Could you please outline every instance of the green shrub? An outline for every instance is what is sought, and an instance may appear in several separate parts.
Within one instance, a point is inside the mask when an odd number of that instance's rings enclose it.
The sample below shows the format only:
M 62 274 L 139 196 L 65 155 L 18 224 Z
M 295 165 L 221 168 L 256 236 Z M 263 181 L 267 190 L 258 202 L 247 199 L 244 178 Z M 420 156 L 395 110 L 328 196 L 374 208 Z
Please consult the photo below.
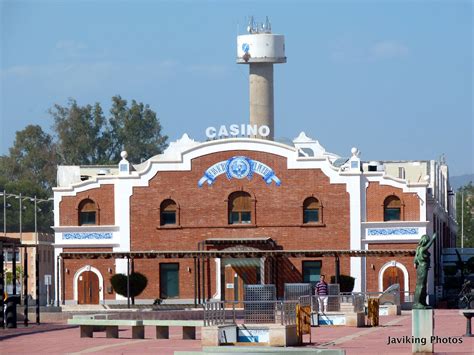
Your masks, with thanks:
M 146 287 L 148 282 L 146 277 L 140 273 L 136 272 L 130 274 L 130 297 L 135 297 L 141 294 Z M 127 276 L 123 274 L 116 274 L 111 277 L 110 281 L 113 288 L 116 293 L 123 296 L 127 297 Z
M 339 279 L 340 291 L 341 292 L 352 292 L 355 282 L 355 278 L 352 277 L 348 275 L 340 275 Z M 335 283 L 335 276 L 331 276 L 331 283 Z

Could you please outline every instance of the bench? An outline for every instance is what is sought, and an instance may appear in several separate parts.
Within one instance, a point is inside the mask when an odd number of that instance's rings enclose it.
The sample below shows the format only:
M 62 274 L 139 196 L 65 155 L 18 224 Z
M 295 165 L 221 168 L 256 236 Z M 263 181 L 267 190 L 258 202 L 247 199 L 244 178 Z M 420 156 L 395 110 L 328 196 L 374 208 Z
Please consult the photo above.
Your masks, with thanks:
M 102 319 L 80 318 L 74 318 L 68 320 L 68 324 L 80 326 L 80 338 L 92 338 L 94 330 L 97 331 L 97 327 L 104 327 L 106 332 L 106 338 L 118 338 L 118 330 L 119 326 L 128 326 L 132 327 L 132 339 L 144 339 L 144 326 L 143 321 L 139 320 L 110 320 Z
M 143 320 L 143 325 L 156 327 L 156 339 L 169 339 L 169 326 L 182 326 L 183 331 L 182 334 L 182 339 L 196 339 L 196 327 L 203 327 L 205 322 L 198 320 Z
M 474 310 L 462 310 L 458 312 L 466 317 L 466 334 L 463 336 L 466 337 L 473 337 L 474 335 L 472 334 L 471 327 L 471 319 L 474 315 Z

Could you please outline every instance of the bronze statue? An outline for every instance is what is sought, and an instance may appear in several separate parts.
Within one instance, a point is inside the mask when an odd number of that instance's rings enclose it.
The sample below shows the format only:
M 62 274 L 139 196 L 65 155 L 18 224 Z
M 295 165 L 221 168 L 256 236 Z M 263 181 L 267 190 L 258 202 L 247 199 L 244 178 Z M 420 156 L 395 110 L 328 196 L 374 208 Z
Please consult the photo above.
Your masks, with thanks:
M 428 235 L 423 235 L 421 238 L 416 250 L 416 253 L 414 261 L 415 267 L 417 270 L 417 279 L 415 292 L 414 297 L 414 302 L 413 309 L 426 309 L 431 308 L 426 304 L 427 290 L 427 281 L 428 271 L 430 267 L 430 254 L 428 250 L 436 239 L 436 232 L 431 239 Z

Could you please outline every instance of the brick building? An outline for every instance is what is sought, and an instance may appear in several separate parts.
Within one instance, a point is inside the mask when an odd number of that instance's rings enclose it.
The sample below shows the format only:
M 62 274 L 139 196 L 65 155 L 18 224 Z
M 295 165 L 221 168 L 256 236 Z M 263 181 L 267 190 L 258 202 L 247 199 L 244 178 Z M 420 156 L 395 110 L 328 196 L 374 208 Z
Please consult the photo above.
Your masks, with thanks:
M 55 254 L 58 261 L 61 253 L 82 252 L 130 252 L 220 250 L 355 251 L 415 249 L 421 235 L 437 233 L 438 238 L 432 248 L 432 266 L 429 277 L 429 292 L 432 296 L 440 282 L 440 259 L 442 248 L 455 246 L 454 203 L 449 184 L 447 167 L 444 162 L 426 161 L 410 161 L 364 162 L 354 147 L 346 159 L 328 152 L 316 141 L 302 133 L 289 145 L 256 138 L 228 138 L 199 143 L 185 135 L 169 146 L 165 152 L 137 165 L 127 162 L 125 153 L 117 166 L 100 167 L 88 166 L 61 166 L 58 171 L 58 186 L 54 190 L 55 214 Z M 281 298 L 285 282 L 317 282 L 320 274 L 335 275 L 334 257 L 287 257 L 275 262 L 269 258 L 210 258 L 202 266 L 190 258 L 159 258 L 134 260 L 133 269 L 148 276 L 148 285 L 136 302 L 151 302 L 157 298 L 189 303 L 196 295 L 197 272 L 202 272 L 206 280 L 203 298 L 220 299 L 241 299 L 243 284 L 260 283 L 276 283 Z M 127 273 L 127 259 L 113 258 L 105 259 L 68 259 L 56 263 L 57 298 L 66 304 L 85 303 L 124 303 L 124 297 L 114 294 L 109 279 L 114 273 Z M 416 276 L 412 256 L 365 256 L 361 257 L 340 257 L 340 273 L 355 277 L 354 291 L 381 291 L 393 283 L 400 283 L 405 296 L 414 291 Z

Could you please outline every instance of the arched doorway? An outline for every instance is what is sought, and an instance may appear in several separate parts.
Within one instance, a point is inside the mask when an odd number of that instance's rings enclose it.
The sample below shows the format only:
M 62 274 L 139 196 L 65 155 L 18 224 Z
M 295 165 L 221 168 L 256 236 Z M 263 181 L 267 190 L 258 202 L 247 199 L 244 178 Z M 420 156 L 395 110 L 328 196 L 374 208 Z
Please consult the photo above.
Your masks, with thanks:
M 77 283 L 78 299 L 78 304 L 99 304 L 99 278 L 94 272 L 90 271 L 84 271 L 79 275 Z
M 403 303 L 404 301 L 404 291 L 405 291 L 404 287 L 405 283 L 403 271 L 399 268 L 395 266 L 391 266 L 386 268 L 383 274 L 383 290 L 385 290 L 390 286 L 394 284 L 399 284 L 400 286 L 400 302 Z

